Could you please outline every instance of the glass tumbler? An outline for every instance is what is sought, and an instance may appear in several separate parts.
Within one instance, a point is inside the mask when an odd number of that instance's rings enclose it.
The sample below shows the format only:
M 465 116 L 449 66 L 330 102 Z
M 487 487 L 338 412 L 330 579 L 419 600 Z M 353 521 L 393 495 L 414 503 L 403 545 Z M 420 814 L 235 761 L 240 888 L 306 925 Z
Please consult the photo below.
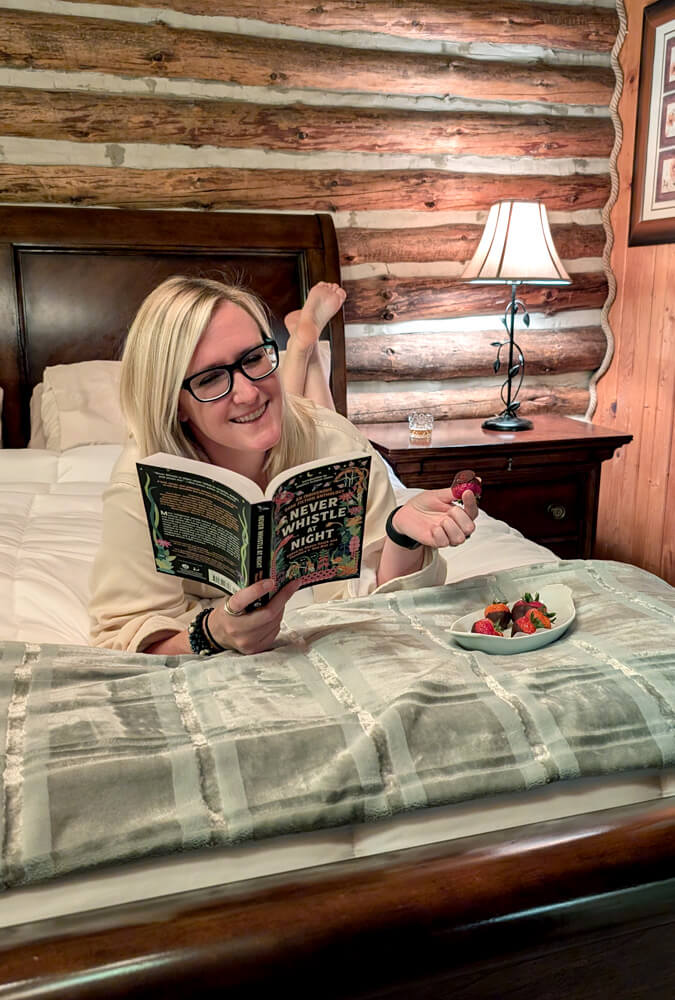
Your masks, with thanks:
M 410 443 L 419 446 L 428 446 L 431 442 L 434 419 L 432 413 L 420 412 L 412 412 L 408 417 Z

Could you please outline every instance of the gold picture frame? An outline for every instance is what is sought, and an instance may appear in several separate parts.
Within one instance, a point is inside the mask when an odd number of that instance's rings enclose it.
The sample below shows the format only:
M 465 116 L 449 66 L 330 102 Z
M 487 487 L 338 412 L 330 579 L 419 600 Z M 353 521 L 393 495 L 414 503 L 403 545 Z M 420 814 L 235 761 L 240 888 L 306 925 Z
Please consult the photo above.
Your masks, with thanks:
M 644 13 L 636 123 L 636 133 L 629 234 L 629 246 L 658 244 L 675 242 L 675 0 L 659 0 L 645 8 Z

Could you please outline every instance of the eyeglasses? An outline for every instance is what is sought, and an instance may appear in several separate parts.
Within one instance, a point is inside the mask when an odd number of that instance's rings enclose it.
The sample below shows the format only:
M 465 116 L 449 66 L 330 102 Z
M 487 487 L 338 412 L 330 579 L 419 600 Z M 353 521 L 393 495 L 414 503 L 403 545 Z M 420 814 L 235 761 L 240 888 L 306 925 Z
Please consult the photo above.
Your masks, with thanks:
M 256 381 L 265 378 L 277 369 L 279 364 L 279 356 L 277 344 L 271 340 L 264 340 L 262 344 L 256 346 L 245 353 L 234 364 L 215 366 L 196 373 L 183 380 L 181 387 L 186 390 L 199 402 L 214 401 L 227 395 L 232 389 L 235 371 L 240 371 L 249 381 Z

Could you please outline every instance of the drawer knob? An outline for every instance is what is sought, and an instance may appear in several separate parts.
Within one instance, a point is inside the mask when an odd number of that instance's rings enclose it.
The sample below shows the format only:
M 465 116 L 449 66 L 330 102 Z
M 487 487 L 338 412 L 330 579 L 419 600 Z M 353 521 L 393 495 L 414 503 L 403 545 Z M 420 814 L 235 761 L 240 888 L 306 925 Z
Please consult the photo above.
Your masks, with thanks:
M 566 509 L 564 505 L 560 504 L 550 504 L 547 508 L 547 512 L 551 515 L 554 520 L 563 520 L 566 516 Z

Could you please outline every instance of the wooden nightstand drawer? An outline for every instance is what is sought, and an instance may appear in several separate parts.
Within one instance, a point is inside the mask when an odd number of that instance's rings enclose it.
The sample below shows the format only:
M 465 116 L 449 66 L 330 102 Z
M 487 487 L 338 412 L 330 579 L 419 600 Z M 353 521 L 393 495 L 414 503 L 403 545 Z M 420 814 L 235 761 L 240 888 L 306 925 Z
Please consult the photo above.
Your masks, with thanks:
M 583 497 L 576 481 L 546 482 L 539 484 L 521 484 L 503 487 L 487 485 L 480 505 L 492 516 L 506 521 L 528 537 L 537 539 L 554 538 L 564 538 L 577 535 L 583 512 Z

